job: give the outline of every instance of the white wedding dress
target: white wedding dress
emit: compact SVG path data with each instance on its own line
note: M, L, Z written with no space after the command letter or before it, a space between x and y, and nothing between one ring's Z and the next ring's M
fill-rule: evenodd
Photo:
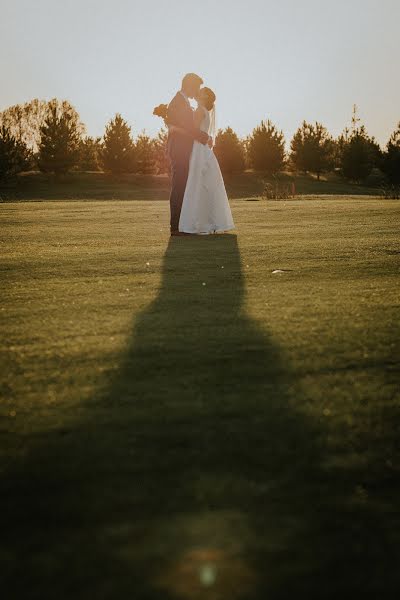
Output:
M230 207L218 161L212 149L194 140L189 166L189 173L182 205L179 223L179 231L190 233L207 234L230 230L235 228ZM201 130L209 133L210 127L210 113L204 108L204 117L200 126Z

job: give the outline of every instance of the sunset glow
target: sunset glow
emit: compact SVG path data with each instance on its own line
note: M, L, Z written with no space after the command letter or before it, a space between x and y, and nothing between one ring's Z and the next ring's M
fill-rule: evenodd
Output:
M103 135L106 121L119 111L132 126L135 134L144 129L153 134L160 128L159 120L152 116L153 106L170 100L179 86L181 76L188 71L198 72L217 93L217 118L219 127L231 126L241 135L247 135L261 119L270 118L290 137L303 120L320 121L336 136L350 123L352 105L356 103L366 127L383 145L397 124L400 86L397 70L399 62L398 24L400 20L400 5L397 0L305 1L285 0L278 3L267 0L232 1L156 0L150 3L140 0L95 1L5 0L0 26L0 64L4 83L0 97L0 109L35 98L66 98L76 107L91 135Z

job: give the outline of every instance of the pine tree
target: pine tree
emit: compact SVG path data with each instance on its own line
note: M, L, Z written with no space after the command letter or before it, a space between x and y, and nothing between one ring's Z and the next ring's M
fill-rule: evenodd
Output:
M79 168L83 171L99 171L99 160L101 149L100 138L94 138L89 136L79 141L79 160L78 164Z
M131 128L118 112L115 117L107 124L103 142L103 146L101 154L101 158L104 169L114 174L120 174L134 171L135 166L134 162L135 158L134 147L134 143L131 136Z
M343 175L348 179L359 183L365 180L370 174L374 166L379 164L381 156L381 151L377 143L374 138L369 137L363 124L361 127L355 128L351 131L350 135L347 135L347 140L343 135L340 139L341 150L340 163Z
M214 148L214 152L218 160L222 172L227 173L242 172L245 168L245 151L242 143L232 128L229 127L224 130L220 130L217 135Z
M156 169L155 144L154 140L152 139L143 132L138 137L135 144L135 170L140 173L147 174L154 173Z
M296 131L291 142L291 153L290 157L293 164L301 171L315 173L319 179L322 172L329 170L333 166L334 152L334 143L332 138L325 127L316 121L315 125L303 121L302 126Z
M400 184L400 123L399 121L397 128L391 136L386 146L386 150L383 156L382 164L384 173L385 173L391 183Z
M248 156L250 166L256 170L263 171L268 175L272 175L278 173L283 167L285 159L284 136L282 131L278 131L271 121L267 119L267 122L261 121L260 125L254 129L247 142Z
M4 180L29 167L32 158L31 154L23 143L16 139L5 126L0 126L0 180Z
M46 172L52 172L58 175L67 173L73 167L77 164L79 157L79 144L83 125L79 123L79 118L75 110L67 103L60 103L56 100L49 102L47 115L43 125L39 128L41 136L39 146L38 161L38 165L41 171Z
M157 173L168 173L170 168L167 152L167 142L168 134L165 129L161 129L161 130L158 134L157 138L154 139L154 156L156 168Z

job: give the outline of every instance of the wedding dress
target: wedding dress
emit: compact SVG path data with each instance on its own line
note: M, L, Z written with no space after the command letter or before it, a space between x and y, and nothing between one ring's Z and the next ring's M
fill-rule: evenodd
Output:
M179 222L179 231L190 233L207 234L230 230L235 228L230 207L218 161L212 149L194 140L189 166L189 172ZM203 107L204 116L200 126L200 130L210 133L210 112Z

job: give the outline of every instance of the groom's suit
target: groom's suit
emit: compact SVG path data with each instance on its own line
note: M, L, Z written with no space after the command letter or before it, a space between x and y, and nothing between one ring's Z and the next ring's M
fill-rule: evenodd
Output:
M177 126L186 130L187 135L177 131L169 132L167 143L167 150L171 166L172 184L170 199L170 225L171 231L177 231L179 226L179 219L187 180L189 171L189 163L193 145L193 141L197 140L204 144L208 142L208 135L204 132L194 126L194 114L189 102L182 92L178 92L168 105L166 123Z

